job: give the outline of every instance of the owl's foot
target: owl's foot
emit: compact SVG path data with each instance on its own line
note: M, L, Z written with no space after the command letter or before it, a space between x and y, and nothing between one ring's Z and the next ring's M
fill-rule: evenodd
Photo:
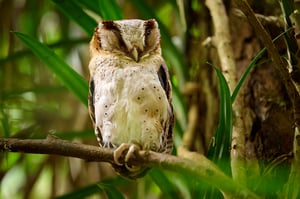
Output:
M136 157L137 152L141 149L140 148L138 145L134 144L122 143L114 152L114 160L116 164L120 166L125 165L125 167L129 170L127 171L135 172L141 169L141 166L139 166L129 165L128 163L131 158ZM125 163L120 162L120 158L124 158L123 157L125 153L125 157L123 161Z

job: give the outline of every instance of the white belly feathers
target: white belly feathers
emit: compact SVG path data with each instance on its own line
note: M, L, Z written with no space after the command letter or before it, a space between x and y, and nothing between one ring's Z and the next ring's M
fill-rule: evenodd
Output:
M169 105L164 91L160 85L160 82L156 73L154 70L143 68L139 66L135 67L118 68L116 67L105 68L101 68L101 73L95 73L95 85L102 85L100 88L96 86L95 91L96 95L94 100L95 104L95 116L96 124L100 129L102 136L104 147L112 146L117 147L123 143L134 143L140 145L143 150L151 150L156 151L160 148L161 138L164 126L167 119L167 114Z

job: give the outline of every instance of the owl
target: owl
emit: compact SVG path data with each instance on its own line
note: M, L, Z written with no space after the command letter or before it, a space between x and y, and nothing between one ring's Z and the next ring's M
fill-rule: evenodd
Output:
M167 67L161 54L160 39L160 35L158 24L154 19L144 20L131 19L133 20L101 21L95 29L93 36L90 42L90 57L89 69L90 73L89 92L89 112L94 125L94 130L98 141L101 147L114 149L114 162L112 165L117 173L122 176L133 179L144 176L149 167L144 166L131 165L127 162L140 150L153 151L163 153L170 153L173 147L172 134L174 122L173 108L171 103L172 99L172 90Z

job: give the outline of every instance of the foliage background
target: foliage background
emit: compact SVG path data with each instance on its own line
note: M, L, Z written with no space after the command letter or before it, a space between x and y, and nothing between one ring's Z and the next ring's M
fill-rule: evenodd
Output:
M162 38L162 50L171 74L173 89L173 101L176 113L175 142L174 154L182 144L190 150L216 158L209 149L212 137L222 122L229 131L219 127L223 140L217 139L218 150L226 149L221 156L229 158L231 117L222 114L226 106L231 108L230 94L226 83L222 82L222 75L214 70L207 62L220 66L219 60L214 44L206 40L214 33L211 16L204 1L198 0L177 1L173 0L159 1L141 0L97 1L71 0L67 1L51 0L1 0L0 5L0 122L0 137L35 138L44 138L49 134L65 139L88 144L97 145L85 102L80 101L75 93L88 93L83 89L70 92L64 80L69 78L76 82L76 77L70 73L62 77L47 60L56 63L56 58L41 60L13 32L23 33L47 45L61 58L88 82L88 44L94 28L101 19L139 18L143 19L154 18L159 21ZM213 191L202 181L183 174L153 169L142 179L135 181L128 181L115 175L110 166L104 163L93 163L71 158L52 156L15 153L1 153L0 158L0 198L173 198L215 198L221 195ZM256 152L255 158L248 155L246 160L260 160L258 171L255 171L257 164L248 163L248 173L253 174L269 172L270 176L259 175L248 179L247 184L251 189L268 197L280 197L283 192L282 188L288 177L293 135L293 119L289 101L277 74L271 66L269 57L265 55L260 61L260 65L266 66L261 70L255 68L245 83L245 103L249 105L249 110L251 136L246 138L251 139L249 152ZM233 47L237 64L237 79L241 76L251 61L263 47L258 40L249 25L233 14L231 1L223 1L230 20ZM266 15L280 16L282 12L279 1L267 1L250 2L256 12ZM275 27L271 23L266 26L272 38L284 31L283 26ZM286 55L286 48L283 41L279 44L282 55ZM227 167L214 160L226 173L231 174ZM279 179L278 183L267 186L274 178ZM267 130L276 122L278 129ZM258 188L253 182L259 182L262 188ZM277 139L272 139L272 133L278 135ZM289 5L294 5L292 0Z
M28 0L21 0L9 1L5 0L0 3L1 17L1 51L0 69L1 93L0 107L1 113L1 137L33 138L44 138L49 134L62 138L89 144L97 145L86 106L66 89L58 79L56 74L51 71L44 62L37 58L11 31L17 31L35 38L49 46L57 55L63 59L88 82L89 75L87 66L89 58L88 49L88 43L100 17L112 19L122 18L122 14L126 18L149 18L140 14L135 7L138 2L124 1L114 5L104 1L73 1L65 2L44 0L40 1ZM103 179L111 179L116 177L109 165L94 163L89 163L76 159L41 155L15 154L1 154L1 198L50 198L72 192L77 189L86 187L82 195L74 194L80 198L95 193L101 192L102 187L93 185ZM175 1L167 1L161 4L157 1L143 7L143 2L140 8L155 15L165 24L170 27L174 21L179 19ZM160 191L149 177L135 182L126 182L126 187L122 190L131 197L142 198L150 193L157 196ZM75 19L68 18L68 13L63 13L64 6L71 6L68 11L72 15L76 15ZM86 12L93 17L89 19L75 12L79 11ZM111 183L124 184L124 180L118 178ZM181 109L183 115L181 125L185 125L185 113ZM173 35L177 34L180 28L178 23L177 28L173 30ZM86 20L82 26L77 24L81 20ZM86 7L90 3L98 7ZM175 60L181 58L183 57L179 56Z

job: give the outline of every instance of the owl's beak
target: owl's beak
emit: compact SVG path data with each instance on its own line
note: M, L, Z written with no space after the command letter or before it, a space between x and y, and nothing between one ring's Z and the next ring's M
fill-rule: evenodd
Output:
M133 47L131 54L132 54L134 60L137 62L139 61L139 56L138 51L136 47Z

